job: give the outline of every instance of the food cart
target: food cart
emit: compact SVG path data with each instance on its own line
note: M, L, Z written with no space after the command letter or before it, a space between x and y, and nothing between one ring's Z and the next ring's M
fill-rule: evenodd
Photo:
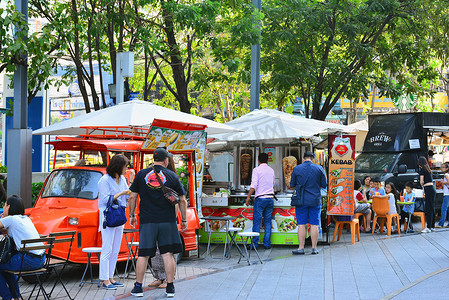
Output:
M227 124L243 131L242 132L226 134L213 135L219 142L212 143L207 147L212 153L208 154L208 171L213 179L219 177L218 181L204 183L203 192L208 195L202 199L202 216L231 216L235 218L231 222L233 227L239 227L246 231L252 231L253 207L244 205L250 187L252 171L257 165L257 158L260 152L268 153L269 158L268 165L274 169L275 175L275 191L277 200L274 204L273 217L271 222L272 232L271 240L272 244L297 244L298 240L294 208L290 206L291 196L293 192L289 185L291 173L294 167L301 162L304 152L313 150L320 140L319 135L331 132L352 131L346 126L308 119L273 110L264 109L252 112ZM212 221L211 226L204 231L200 229L201 237L200 241L207 242L208 236L205 231L212 230L211 241L220 243L226 240L226 230L224 221ZM316 162L325 165L325 154L321 151ZM261 223L261 236L263 236L263 228L268 225Z
M197 201L201 193L201 188L206 138L205 125L178 122L154 119L150 128L122 127L84 127L85 134L75 137L60 137L55 141L49 143L54 147L56 155L60 151L71 151L80 153L78 158L88 161L86 165L57 168L53 170L46 180L34 207L26 210L40 234L46 235L52 232L76 230L74 244L70 253L70 261L77 263L87 263L87 256L81 249L88 247L102 247L101 235L98 231L99 225L98 196L98 181L105 172L110 158L117 153L122 153L129 158L130 168L126 177L131 183L136 172L148 166L152 161L152 154L157 147L167 147L171 153L185 156L184 160L188 167L188 185L187 230L180 233L185 252L196 255L197 245L196 231L199 227L199 221L197 211ZM52 255L65 259L69 250L66 245L61 244L53 249ZM123 238L118 257L118 261L124 261L128 259L128 246ZM93 263L98 263L98 258L92 257ZM139 210L135 213L139 222ZM124 226L129 229L129 221ZM178 214L179 222L182 217ZM138 233L134 240L138 240Z

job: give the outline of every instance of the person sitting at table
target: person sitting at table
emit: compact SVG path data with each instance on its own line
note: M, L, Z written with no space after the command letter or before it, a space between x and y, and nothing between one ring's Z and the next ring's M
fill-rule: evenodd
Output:
M404 202L410 202L413 204L404 205L401 211L400 216L400 225L404 224L404 222L407 218L407 222L410 223L410 220L408 220L409 215L413 214L415 205L414 202L415 195L413 192L414 185L413 182L407 182L405 186ZM409 226L408 231L409 232L413 232L413 231Z
M361 191L362 194L364 194L367 200L370 198L370 191L372 187L371 184L371 177L369 176L365 176L362 181L363 185Z
M389 207L389 212L386 214L397 214L396 202L400 199L399 195L393 183L390 182L385 185L385 191L389 198L388 197ZM393 233L397 231L397 224L396 219L393 219Z
M379 178L374 178L370 181L373 183L373 188L371 188L370 193L370 198L373 199L371 198L375 195L386 195L385 189L381 187L381 183Z
M370 233L371 233L371 216L372 214L369 203L367 203L367 200L365 195L361 192L362 186L360 181L355 179L354 184L354 195L355 209L355 213L361 213L365 215L366 221L366 227L368 228L364 228L365 232Z

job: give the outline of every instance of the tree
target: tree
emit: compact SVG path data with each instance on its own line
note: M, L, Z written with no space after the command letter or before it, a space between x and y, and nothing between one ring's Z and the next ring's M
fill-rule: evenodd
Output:
M271 76L268 83L279 90L289 90L294 87L305 102L306 117L324 120L341 96L357 100L362 96L367 99L369 83L374 83L382 92L391 97L395 97L403 93L428 93L428 82L435 79L435 71L429 64L430 55L426 27L428 20L422 18L423 14L431 5L431 1L427 2L408 0L327 0L323 1L313 0L273 0L266 2L263 12L266 16L263 29L262 60L262 69Z
M7 5L6 8L0 8L0 14L3 18L0 18L0 73L4 71L10 74L14 73L18 65L28 66L28 104L33 99L42 87L48 88L49 84L61 84L55 80L49 80L53 70L56 67L57 61L62 55L58 52L59 44L59 40L52 35L52 33L45 29L39 32L33 32L27 37L23 34L29 31L29 27L22 14L15 9L13 5ZM14 38L13 28L17 28L17 36ZM22 53L28 53L28 58L23 57Z

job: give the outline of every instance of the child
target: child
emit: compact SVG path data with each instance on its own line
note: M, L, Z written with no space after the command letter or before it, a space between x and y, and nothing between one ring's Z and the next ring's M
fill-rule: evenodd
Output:
M381 187L381 183L379 178L375 178L370 181L373 183L373 187L370 192L370 198L373 199L371 198L375 195L386 195L385 190Z
M436 228L449 227L449 223L445 227L444 225L449 205L449 172L448 174L449 168L449 164L444 162L441 166L441 170L444 174L443 183L443 201L441 211L441 217L439 223L435 226Z
M386 214L397 214L396 203L397 200L399 200L399 195L393 183L390 182L385 185L385 191L389 198L388 203L389 201L389 212ZM393 219L393 232L396 231L396 225L397 227L396 219Z
M404 201L402 202L411 202L414 204L404 205L403 207L400 216L401 214L400 224L402 225L407 218L407 222L409 225L408 232L413 232L412 226L410 220L408 220L409 215L413 214L415 205L414 203L415 201L415 195L413 192L414 185L413 182L407 182L405 186L405 190L406 192L404 196Z
M370 206L367 202L365 195L360 191L362 188L361 182L359 180L355 180L354 183L354 195L355 209L355 213L361 213L365 215L367 224L367 228L365 228L365 232L370 233L371 231L370 225L371 223L371 211ZM364 203L359 203L361 201Z

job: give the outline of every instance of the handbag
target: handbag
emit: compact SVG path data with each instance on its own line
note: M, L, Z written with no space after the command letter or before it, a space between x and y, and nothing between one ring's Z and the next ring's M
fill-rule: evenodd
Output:
M295 187L295 189L291 198L291 206L300 206L304 205L304 186L299 184L298 183ZM308 177L307 175L306 182L305 180L304 185L307 183Z
M104 217L103 228L110 227L117 227L122 225L126 223L127 222L127 218L125 212L125 207L121 206L118 202L119 201L112 199L115 197L112 195L110 195L108 201L106 209L104 211Z
M11 258L17 251L15 243L12 237L11 237L7 235L1 235L0 238L0 263L8 263Z
M159 177L159 175L153 167L153 169L156 175L156 177L162 189L163 195L164 193L164 198L173 206L174 206L180 202L180 198L177 192L171 188L164 185Z

